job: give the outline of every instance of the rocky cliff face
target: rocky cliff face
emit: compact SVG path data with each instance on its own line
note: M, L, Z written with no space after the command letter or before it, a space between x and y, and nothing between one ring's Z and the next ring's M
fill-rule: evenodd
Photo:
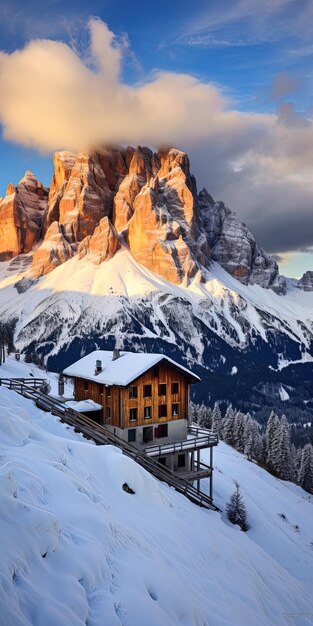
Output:
M150 154L150 160L147 159L148 170L147 174L152 173L150 180L143 186L133 202L133 213L128 223L127 232L127 242L134 257L143 265L149 269L158 273L172 282L177 283L186 282L204 267L209 267L210 253L205 237L201 238L201 227L198 216L198 206L195 183L190 174L188 157L184 153L177 150L172 149L165 152L160 152L155 155Z
M103 216L109 215L111 206L111 192L99 160L99 156L95 153L74 155L67 152L55 153L54 161L55 167L55 173L53 177L49 197L49 203L46 224L48 228L52 222L57 221L62 225L66 237L73 243L82 241L84 237L92 235Z
M279 293L284 293L286 289L285 279L279 276L279 269L276 261L261 248L259 248L253 236L244 223L222 202L216 202L204 188L199 195L199 204L206 233L211 250L212 258L219 263L225 270L244 284L256 284L266 288L270 288Z
M80 259L86 256L96 265L97 265L112 258L120 247L120 244L117 231L113 225L109 221L108 217L104 217L96 228L92 236L87 236L80 244L78 248L78 254Z
M297 286L303 290L306 291L313 291L313 271L306 271L298 282Z
M42 236L42 225L44 216L47 209L48 192L30 171L26 171L24 176L15 188L12 184L8 185L5 197L0 200L0 261L8 260L22 253L28 253L40 240Z
M54 157L55 170L48 197L47 192L29 171L15 189L9 186L7 194L0 206L0 259L7 259L30 250L42 240L41 245L34 252L31 272L35 276L41 276L78 253L80 259L86 256L96 265L106 261L115 254L121 245L127 245L135 259L142 265L173 283L186 284L197 275L203 280L212 259L220 263L225 270L243 283L257 284L284 293L285 285L275 260L258 247L254 238L245 225L221 202L217 202L204 190L197 194L196 181L191 174L187 155L176 149L163 149L155 153L146 147L110 148L88 154L56 153Z
M73 251L71 246L65 237L63 227L55 220L48 229L45 238L40 246L35 251L33 256L31 272L34 277L39 277L48 273L55 269L59 265L66 261L73 256Z

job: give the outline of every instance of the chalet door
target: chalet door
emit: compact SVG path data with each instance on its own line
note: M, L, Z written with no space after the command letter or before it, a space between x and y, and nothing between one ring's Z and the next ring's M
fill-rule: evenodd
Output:
M148 426L143 428L143 442L146 443L153 441L153 426Z

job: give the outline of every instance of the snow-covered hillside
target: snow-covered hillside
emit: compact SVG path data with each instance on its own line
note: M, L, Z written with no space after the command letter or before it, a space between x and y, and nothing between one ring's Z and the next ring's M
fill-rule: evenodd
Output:
M309 367L313 372L313 293L300 290L289 280L287 295L280 295L256 285L244 285L215 263L211 263L210 270L203 269L204 281L197 275L188 287L175 285L138 264L127 249L123 248L108 261L97 266L85 259L74 257L40 279L30 279L24 255L19 266L19 256L10 262L0 263L0 286L1 292L0 319L14 326L14 339L16 346L25 351L38 354L48 360L49 369L60 370L95 348L112 349L117 337L125 349L164 352L191 368L204 377L211 371L224 378L211 388L217 394L209 399L205 395L212 385L198 386L199 396L210 402L217 398L235 400L230 392L242 385L237 397L244 398L244 384L251 391L254 386L269 381L275 381L276 402L281 402L281 384L293 387L294 367ZM302 388L295 399L288 389L289 401L306 408L302 402L310 399L310 391ZM313 380L311 373L308 378L302 375L301 380ZM282 409L287 411L288 400ZM225 375L229 381L225 388ZM268 388L264 395L270 396Z
M219 447L216 455L215 496L217 504L223 506L233 486L233 479L239 479L246 502L251 527L246 534L230 525L223 514L202 510L153 477L113 447L97 447L16 393L0 387L0 492L1 496L0 519L0 626L104 626L226 626L304 624L313 623L312 578L313 567L312 504L307 494L293 485L281 483L225 445ZM126 482L136 493L126 493L121 487Z
M12 263L0 263L1 319L19 319L16 331L17 346L25 348L31 340L31 333L35 330L39 343L44 337L43 320L56 318L50 331L56 331L56 343L44 352L48 355L54 354L66 345L74 335L73 329L83 335L92 322L93 328L104 331L108 324L108 319L112 319L111 333L119 332L118 322L123 313L125 320L136 314L138 327L126 329L125 333L139 339L144 335L159 340L161 330L164 341L179 343L179 338L171 326L170 310L174 306L185 315L189 311L184 327L185 333L197 330L197 320L232 346L243 349L258 336L266 342L269 325L299 345L299 361L313 361L313 356L309 354L313 335L313 292L300 291L290 280L288 294L282 296L256 285L243 285L229 274L217 263L212 263L210 271L206 271L206 283L195 278L188 287L178 286L151 272L136 262L128 250L124 248L109 261L98 266L75 257L62 265L46 276L33 282L25 278L25 272L16 272L16 259L12 268ZM204 346L196 332L193 347L197 348L197 359L200 364ZM278 359L277 365L283 368L286 364L282 354ZM62 321L62 329L57 328Z
M303 581L313 598L313 497L293 483L276 478L254 463L247 460L244 455L236 451L221 441L215 451L214 498L215 502L224 512L228 501L235 488L234 481L238 481L247 507L249 529L248 534L251 539L299 580ZM207 459L205 451L203 457L204 463Z

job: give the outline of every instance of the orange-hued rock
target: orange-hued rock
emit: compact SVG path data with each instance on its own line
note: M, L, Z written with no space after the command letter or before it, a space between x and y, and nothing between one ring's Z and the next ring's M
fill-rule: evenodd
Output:
M114 198L113 207L113 220L116 228L119 232L122 231L133 214L134 208L133 208L135 199L144 185L149 181L153 173L153 152L147 148L142 148L139 146L133 153L129 165L128 172L120 184Z
M196 184L190 173L188 156L178 149L161 150L155 154L147 147L132 148L109 147L93 153L75 155L68 152L57 153L54 158L55 170L50 191L46 225L57 220L68 243L77 244L79 257L87 256L95 263L100 263L113 255L119 246L116 230L123 233L133 255L143 265L176 283L187 280L199 270L199 263L206 265L210 257L206 235L197 220L197 201ZM104 223L102 218L109 218Z
M192 228L194 227L195 215L196 191L194 179L190 174L190 166L188 156L183 152L173 148L165 152L159 151L158 155L160 162L160 168L158 172L158 178L166 180L167 187L173 189L177 195L177 199L186 222Z
M87 256L89 260L96 265L108 260L113 257L116 252L120 247L120 244L117 232L113 225L109 221L108 217L104 217L96 228L92 236L88 236L79 244L78 253L80 259Z
M88 153L57 152L54 157L54 173L50 188L47 211L47 192L29 171L16 187L8 185L5 198L0 200L0 261L31 251L44 236L42 244L34 254L33 273L40 275L46 273L78 252L80 258L86 257L97 265L113 256L120 246L118 233L139 263L174 283L186 283L198 273L204 281L212 258L229 273L244 284L256 284L280 293L285 293L286 281L280 276L277 262L258 246L252 234L233 212L221 202L215 202L204 188L198 195L195 178L191 175L188 155L176 148L163 148L154 153L147 147L125 147L112 146ZM310 288L312 276L304 276L302 288Z
M195 275L197 268L192 250L182 236L182 226L171 215L163 201L163 191L156 177L151 186L147 185L136 198L134 204L134 213L129 223L127 240L131 251L136 260L150 270L156 272L172 282L178 284L185 278L189 278Z
M47 207L48 192L30 171L26 171L24 176L15 188L11 183L7 187L6 194L0 203L0 260L8 260L21 253L29 253L41 238L43 218Z
M49 200L49 206L47 220L47 227L56 219L64 228L64 232L70 242L80 242L87 236L92 234L102 217L110 215L112 202L112 193L109 187L103 170L100 163L99 156L95 153L74 155L67 152L60 152L55 155L55 162L57 170L53 178Z
M46 217L46 229L55 221L59 221L59 206L72 170L74 166L77 155L64 151L60 152L56 152L53 157L54 165L54 172L50 187L48 205L48 209Z
M94 263L98 264L112 257L120 246L118 232L122 231L132 253L140 263L176 284L195 276L200 264L206 265L210 256L207 240L197 216L197 198L195 181L190 174L188 156L177 149L161 150L154 154L148 147L126 148L111 147L87 154L75 154L68 152L57 152L54 157L54 173L49 194L49 199L42 232L44 239L42 245L36 250L31 272L37 276L47 273L78 251L80 259L86 256ZM19 235L16 228L11 234L11 249L20 251L21 246L13 239ZM16 216L9 213L8 217L16 224ZM9 185L8 197L16 191ZM26 228L25 237L29 236ZM34 243L38 243L39 235Z
M141 189L133 202L133 214L129 220L127 238L130 249L136 260L149 269L158 273L174 283L187 282L201 269L199 264L208 265L210 258L210 252L206 236L197 215L197 197L195 181L190 174L188 156L184 153L177 149L161 150L155 154L147 154L144 162L147 182ZM143 168L141 163L141 177ZM116 222L118 217L116 210Z
M65 238L63 228L59 223L55 221L51 224L46 233L45 238L39 248L34 252L31 269L31 274L36 277L42 276L48 273L73 256L72 247Z

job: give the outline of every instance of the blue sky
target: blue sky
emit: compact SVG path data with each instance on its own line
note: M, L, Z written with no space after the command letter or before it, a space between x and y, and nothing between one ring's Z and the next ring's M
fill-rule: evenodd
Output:
M299 275L306 269L313 268L313 228L309 234L313 204L313 194L310 146L306 145L306 136L310 135L313 109L313 46L311 34L313 19L313 0L224 0L198 0L194 3L178 0L153 2L112 0L82 2L51 0L44 3L2 0L0 8L0 46L3 52L12 55L36 38L64 42L73 49L79 59L88 59L90 39L87 23L92 16L101 19L117 37L123 53L120 83L131 86L148 83L157 71L187 74L196 78L200 84L214 86L214 96L226 100L221 106L229 115L223 131L223 121L217 135L212 128L201 135L196 128L194 142L182 132L174 135L176 142L190 153L193 170L201 186L205 184L216 197L224 200L239 213L264 246L279 257L289 274ZM50 139L41 145L40 138L9 132L7 117L1 114L1 98L10 90L4 89L0 96L0 117L3 131L11 140L0 139L0 195L4 194L7 182L17 182L26 169L32 169L44 184L49 184L52 172L52 154L54 147ZM227 126L239 114L239 122L229 130ZM31 75L26 86L31 91L33 87ZM31 107L27 114L29 118L36 109ZM189 123L194 124L192 109ZM21 102L25 96L25 91L20 93ZM274 122L274 133L270 130Z

